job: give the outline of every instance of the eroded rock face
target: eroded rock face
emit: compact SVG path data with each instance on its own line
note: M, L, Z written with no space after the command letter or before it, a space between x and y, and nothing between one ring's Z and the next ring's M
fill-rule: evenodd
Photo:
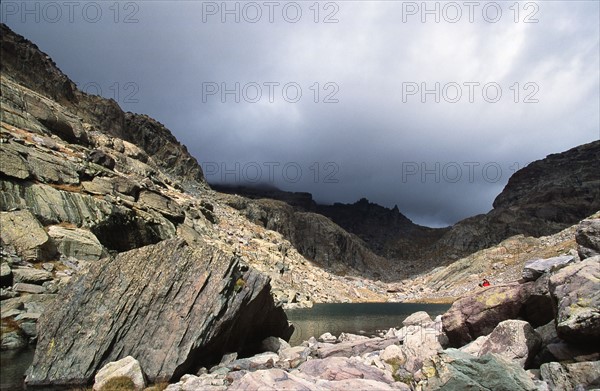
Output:
M452 347L459 347L465 345L480 336L489 334L501 321L516 318L528 297L528 284L511 284L513 285L495 286L481 290L457 300L447 312L442 316L443 329L447 336Z
M563 364L555 362L548 363L541 366L541 377L548 385L549 391L570 391L590 389L595 389L600 387L600 360L593 362L583 362L568 364Z
M0 237L3 244L14 246L19 254L26 260L32 260L47 259L54 255L55 251L47 234L37 219L28 210L22 210L10 212L0 212Z
M40 319L38 346L31 371L25 380L29 386L46 386L88 384L103 365L129 355L137 358L151 382L176 379L185 373L194 372L201 366L218 363L223 353L250 349L268 336L278 336L288 340L292 332L282 309L274 305L270 292L269 279L253 270L240 266L236 257L220 250L206 242L200 242L191 247L181 239L173 239L120 254L113 259L105 259L91 265L88 273L72 281Z
M559 337L567 341L588 343L593 342L600 342L600 256L595 256L578 263L565 267L550 277L549 288L552 297L556 304L556 324Z
M344 271L379 272L382 259L370 251L365 245L360 238L347 232L326 217L316 213L299 211L284 202L264 199L258 200L242 200L239 204L235 198L226 201L233 207L243 212L249 220L266 228L279 232L290 241L301 254L325 268L337 271Z
M600 219L591 219L587 220L583 220L579 226L576 235L576 241L578 245L578 253L581 259L583 259L595 256L600 255Z

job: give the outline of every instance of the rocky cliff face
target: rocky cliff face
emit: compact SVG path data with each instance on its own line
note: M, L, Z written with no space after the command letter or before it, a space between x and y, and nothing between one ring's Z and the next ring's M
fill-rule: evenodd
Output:
M463 255L494 245L511 236L520 234L536 237L553 234L575 224L579 221L600 210L600 140L568 150L564 152L550 155L544 159L532 163L515 173L510 179L506 187L493 203L494 209L487 214L475 216L464 220L453 226L436 244L438 252L448 252Z
M370 251L362 240L355 235L349 233L321 214L305 211L301 208L296 208L285 202L265 198L257 199L250 199L234 195L223 195L219 197L223 202L240 211L251 221L266 228L280 233L304 256L324 268L334 273L344 275L355 275L380 279L384 276L389 262Z
M353 204L346 204L336 203L332 205L318 205L317 212L326 216L349 232L355 234L361 238L373 252L388 259L407 260L421 257L424 249L430 246L445 233L448 229L437 229L420 226L414 223L400 212L396 205L392 210L373 203L364 198Z

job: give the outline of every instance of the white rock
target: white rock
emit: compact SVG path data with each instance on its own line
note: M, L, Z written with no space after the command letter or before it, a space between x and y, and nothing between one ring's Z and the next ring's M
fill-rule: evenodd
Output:
M430 316L424 311L419 311L415 313L414 313L409 316L402 322L403 326L418 325L423 326L427 324L432 323L432 320Z
M142 370L138 361L130 356L128 356L120 360L106 364L95 376L95 382L93 388L94 391L99 391L112 378L125 376L131 379L135 386L136 390L143 390L146 386L145 379Z
M393 344L386 347L381 354L380 357L383 361L386 361L395 359L399 359L403 360L404 356L401 347L398 345Z
M326 343L333 343L337 342L337 338L330 333L328 332L327 332L323 334L318 338L318 341Z

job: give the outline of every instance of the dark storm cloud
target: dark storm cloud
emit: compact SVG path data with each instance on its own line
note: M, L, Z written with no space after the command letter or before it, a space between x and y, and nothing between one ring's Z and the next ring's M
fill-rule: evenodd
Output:
M515 170L531 161L599 138L599 49L598 2L557 2L519 3L518 24L511 3L480 2L474 10L472 24L465 4L427 2L428 9L440 8L439 24L430 13L422 24L419 2L341 2L319 3L318 24L312 2L279 2L270 24L266 3L228 2L228 7L240 7L240 24L230 14L226 23L221 23L221 2L120 2L118 16L112 2L97 2L104 13L95 24L75 12L72 24L64 15L56 24L30 16L16 13L3 2L2 18L10 27L39 44L80 87L101 87L103 96L116 98L124 109L149 114L167 125L205 167L209 181L272 181L283 189L311 192L320 202L353 202L362 197L389 207L396 206L417 223L439 226L491 209L491 204ZM234 88L240 82L240 104L230 94L222 104L220 94L202 96L203 86ZM436 104L434 95L408 94L409 88L432 88L440 82L441 101ZM295 99L294 86L301 87L302 95L297 103L286 102L281 91L286 83L296 83L287 90L288 101ZM281 13L286 6L288 20L295 17L296 4L303 10L299 21L291 24ZM451 4L458 4L463 17L454 24L447 21L456 17ZM256 17L256 3L264 14L256 24L245 21ZM499 86L502 94L497 103L489 103ZM263 93L257 103L248 103L256 97L256 84ZM494 24L496 4L503 12ZM487 83L493 83L484 97L482 87ZM269 85L274 89L273 101L269 101ZM321 23L328 16L338 23ZM469 99L469 85L473 87L472 103ZM323 103L327 96L338 103Z

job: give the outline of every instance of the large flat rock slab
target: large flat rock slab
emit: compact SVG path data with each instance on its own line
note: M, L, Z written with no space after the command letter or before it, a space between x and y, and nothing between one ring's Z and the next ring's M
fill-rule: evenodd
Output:
M248 349L270 335L289 339L291 331L283 310L275 306L270 291L269 279L254 270L240 265L237 257L225 252L206 242L199 242L192 247L179 238L129 251L94 263L86 274L74 280L62 290L58 300L45 311L38 324L39 340L31 370L26 379L27 386L53 386L90 384L96 372L106 364L130 356L136 358L151 382L175 380L185 373L195 373L200 367L218 363L223 353Z

